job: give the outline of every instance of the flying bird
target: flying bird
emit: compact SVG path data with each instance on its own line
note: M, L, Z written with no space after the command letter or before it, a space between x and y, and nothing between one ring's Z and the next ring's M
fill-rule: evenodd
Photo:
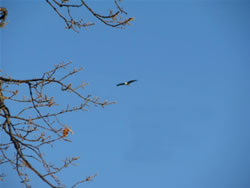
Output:
M120 86L125 85L127 86L134 82L138 81L136 80L132 80L122 83L117 84L116 86Z

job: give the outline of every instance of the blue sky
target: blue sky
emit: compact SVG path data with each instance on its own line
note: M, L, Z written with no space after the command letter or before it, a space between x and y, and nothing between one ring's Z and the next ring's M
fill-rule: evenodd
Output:
M71 114L64 118L66 124L70 124L75 134L70 136L72 143L59 143L44 151L50 155L50 159L59 162L67 156L80 156L79 166L68 168L61 176L65 184L69 185L88 175L98 174L94 182L83 184L79 187L95 188L99 187L120 188L134 187L203 188L250 188L250 115L250 72L250 3L246 1L205 1L201 0L171 1L124 1L123 5L132 17L136 17L131 26L123 30L110 28L99 23L86 31L82 30L79 34L64 29L64 22L43 2L13 1L0 1L9 11L9 25L0 31L1 49L0 65L2 70L12 76L21 79L36 77L62 61L73 61L73 67L82 67L86 69L75 77L76 82L84 81L90 84L83 93L92 94L118 103L103 109L92 107L89 112ZM0 183L4 187L19 187L18 179L11 168L1 166L1 171L8 174L6 181ZM115 87L117 83L132 79L140 80L130 87ZM34 188L42 188L46 185L32 175ZM99 10L110 5L103 2L94 2L93 6ZM65 99L60 96L57 101ZM97 21L92 18L87 16L90 20Z

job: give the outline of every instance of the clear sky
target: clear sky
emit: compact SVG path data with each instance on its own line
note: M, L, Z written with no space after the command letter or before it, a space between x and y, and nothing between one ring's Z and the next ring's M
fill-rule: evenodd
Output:
M65 117L65 123L70 125L75 134L69 136L73 143L57 143L51 148L44 150L47 155L51 154L50 159L59 162L67 156L80 156L79 166L68 168L61 176L65 184L69 185L88 175L98 174L94 181L83 184L78 187L95 188L105 187L112 188L153 188L250 188L250 182L250 45L250 2L241 0L221 1L188 0L182 1L124 1L123 5L131 16L136 18L132 25L124 30L109 28L97 22L97 26L82 31L78 34L64 29L64 23L47 4L41 1L0 0L1 4L9 9L8 26L0 31L1 50L0 65L2 70L12 76L19 79L38 77L43 73L62 61L73 60L73 67L82 67L86 69L75 77L77 82L83 80L91 84L83 91L118 103L103 109L92 107L89 112L78 113ZM1 172L8 174L6 181L0 183L0 187L20 187L17 177L11 168L1 167ZM116 83L138 78L138 82L128 87L116 87ZM43 188L47 186L34 176L32 185L36 188ZM97 1L91 5L99 10L110 5Z

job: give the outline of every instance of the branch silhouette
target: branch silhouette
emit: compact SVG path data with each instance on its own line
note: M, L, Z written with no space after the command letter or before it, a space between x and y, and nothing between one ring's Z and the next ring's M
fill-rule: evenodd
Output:
M26 185L26 187L30 187L30 181L28 173L28 169L34 173L43 181L53 188L64 186L61 181L56 175L64 169L75 162L80 157L70 157L66 158L61 166L57 166L46 160L42 151L45 146L49 146L59 140L68 142L72 142L68 137L69 133L74 133L70 126L61 122L60 116L77 111L86 111L91 105L104 107L115 102L101 101L99 97L93 97L90 95L84 96L79 90L86 87L87 84L84 82L79 85L73 87L72 83L65 81L83 69L74 69L68 72L64 73L72 62L56 65L52 70L45 73L39 78L22 80L4 76L0 76L0 111L1 123L0 128L5 137L4 142L0 142L0 164L8 163L14 168L20 178L22 183ZM81 100L80 104L73 106L70 103L61 109L60 105L55 101L55 97L51 95L51 88L54 88L52 93L57 92L61 95L66 95L66 93ZM92 180L97 175L93 175L79 181L73 187L81 183ZM14 110L12 105L15 105Z
M56 12L59 17L63 19L66 25L65 29L71 29L77 32L78 32L80 28L87 28L87 27L95 25L95 23L93 22L84 21L83 18L76 20L73 15L72 17L71 11L74 9L81 8L87 10L88 13L104 24L111 27L115 27L122 28L126 25L130 25L130 22L135 19L131 17L127 18L127 12L120 6L121 0L114 0L114 8L109 10L109 12L105 14L101 14L96 12L85 0L71 1L73 0L60 0L62 1L54 0L46 0L46 1L52 9Z

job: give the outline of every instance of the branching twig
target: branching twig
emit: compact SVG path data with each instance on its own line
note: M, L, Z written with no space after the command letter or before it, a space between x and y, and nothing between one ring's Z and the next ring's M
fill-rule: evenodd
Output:
M52 8L57 14L59 17L63 19L66 25L66 29L71 29L77 32L81 28L87 28L87 27L95 25L95 23L91 22L86 22L82 20L84 19L77 20L72 16L71 11L73 9L85 7L87 11L97 19L106 25L111 27L115 27L122 28L135 18L126 18L127 12L123 10L119 4L121 4L116 0L114 0L115 9L117 9L115 11L111 9L108 15L99 14L92 8L87 4L85 0L79 0L78 3L70 3L70 0L61 0L61 3L57 0L45 0ZM66 14L65 12L64 10L66 10Z
M26 169L29 169L35 173L39 178L51 187L62 187L62 184L60 180L56 175L79 158L77 157L67 158L62 166L57 167L46 160L45 159L41 151L42 146L50 145L59 140L70 141L67 137L69 133L73 133L70 127L62 123L59 119L60 116L69 113L82 110L85 111L91 104L94 105L103 107L112 103L105 101L102 102L98 97L85 96L78 91L80 88L84 88L87 84L83 84L73 87L72 83L66 83L66 79L81 71L83 69L75 69L58 77L57 72L66 68L72 62L56 65L54 69L45 73L39 78L28 79L24 80L20 79L15 79L8 77L0 77L0 116L2 121L0 125L0 131L4 132L8 136L10 141L4 143L0 143L0 164L9 164L13 166L21 180L23 184L29 187L29 176ZM68 92L73 96L82 100L82 102L76 106L68 105L62 109L59 106L55 101L54 97L50 97L47 92L52 86L54 89L57 84L57 91L63 93ZM10 102L15 103L16 107L21 109L13 111L6 105ZM85 179L80 181L73 185L73 187L83 182L92 180L95 176L90 176ZM9 155L8 151L15 149L15 155ZM37 164L44 168L42 171L37 169ZM27 93L26 97L22 97L22 93Z

